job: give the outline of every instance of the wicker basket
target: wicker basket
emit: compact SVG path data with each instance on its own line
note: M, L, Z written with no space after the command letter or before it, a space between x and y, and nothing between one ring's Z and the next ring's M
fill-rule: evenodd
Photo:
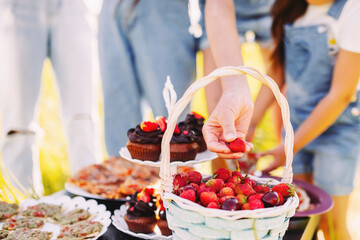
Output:
M172 193L172 183L176 168L170 165L170 157L169 144L178 118L195 93L201 88L207 85L218 78L226 76L247 74L267 85L272 91L281 108L283 121L286 134L285 139L286 164L281 182L288 183L292 183L292 167L291 167L293 156L293 130L290 123L289 108L286 99L280 92L277 85L272 79L255 68L242 66L240 67L226 67L220 68L214 71L207 76L197 81L190 86L179 101L175 105L169 114L168 125L162 141L162 153L160 173L162 192L162 197L166 210L169 226L173 231L174 239L190 240L203 239L272 239L282 239L289 224L289 218L295 214L295 210L299 202L297 195L293 197L288 198L284 205L275 207L251 210L228 211L217 209L210 209L180 197ZM270 179L261 179L253 176L249 176L258 183L266 183ZM280 182L273 180L270 184L276 185Z

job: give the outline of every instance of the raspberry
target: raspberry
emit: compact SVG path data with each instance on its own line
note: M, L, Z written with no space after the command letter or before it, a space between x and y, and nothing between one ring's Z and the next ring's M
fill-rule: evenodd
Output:
M229 143L227 143L228 146L232 152L245 152L246 148L246 144L242 139L238 138L235 139L235 140Z
M194 190L190 189L188 190L187 190L181 193L180 196L181 197L189 200L193 202L197 201L196 200L196 195Z

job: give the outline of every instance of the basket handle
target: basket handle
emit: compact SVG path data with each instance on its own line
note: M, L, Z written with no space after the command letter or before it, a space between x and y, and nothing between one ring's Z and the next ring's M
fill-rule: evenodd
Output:
M293 178L292 167L293 155L294 135L292 126L290 122L289 107L286 98L281 93L275 81L271 78L255 68L245 66L233 67L229 66L216 69L208 75L194 82L186 91L182 97L175 105L168 117L167 128L163 136L161 148L162 150L160 172L162 190L165 192L172 193L172 178L170 170L170 143L176 124L178 118L197 91L209 84L213 81L221 77L239 75L247 74L253 77L269 87L272 91L281 109L282 116L285 133L285 137L284 146L286 158L286 164L282 178L282 182L287 183L291 183Z

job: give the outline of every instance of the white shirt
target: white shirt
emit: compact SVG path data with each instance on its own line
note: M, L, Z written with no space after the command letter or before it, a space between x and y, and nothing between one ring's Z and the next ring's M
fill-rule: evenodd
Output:
M338 19L332 17L327 14L329 10L333 3L328 3L320 5L309 5L307 9L305 14L300 18L295 21L293 25L295 27L299 27L315 25L319 25L323 24L328 26L328 37L329 49L330 55L336 55L340 48L347 51L351 52L360 53L360 0L348 0L343 9ZM360 91L360 79L356 89Z

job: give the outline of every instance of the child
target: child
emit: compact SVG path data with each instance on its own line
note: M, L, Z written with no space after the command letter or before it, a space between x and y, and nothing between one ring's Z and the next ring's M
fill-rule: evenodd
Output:
M295 134L293 169L295 177L304 179L308 175L312 176L316 185L320 186L333 197L334 206L332 210L336 239L350 239L346 226L346 215L349 196L354 187L354 180L360 154L360 87L359 83L360 65L360 0L277 0L272 10L273 18L272 32L275 42L275 48L272 56L273 60L272 76L276 79L280 88L286 83L286 93L290 108L291 121ZM274 99L269 89L263 87L255 104L254 113L249 130L257 125L266 109ZM284 164L285 160L283 146L279 146L263 155L273 155L275 160L264 172L268 172Z

